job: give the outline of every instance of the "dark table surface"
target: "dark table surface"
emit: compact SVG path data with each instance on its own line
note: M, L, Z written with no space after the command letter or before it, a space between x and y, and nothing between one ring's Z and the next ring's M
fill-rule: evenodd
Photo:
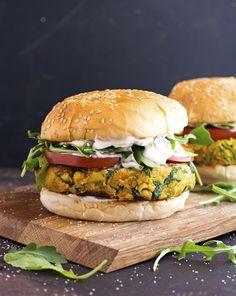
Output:
M10 266L3 262L3 257L4 253L14 246L21 247L21 245L0 237L0 296L52 295L56 296L63 295L87 295L91 296L100 295L108 296L131 295L148 295L146 296L158 295L195 296L193 295L206 296L210 295L218 296L222 296L236 295L236 265L229 262L224 254L216 256L211 263L203 263L201 255L190 255L187 259L180 262L176 259L176 255L169 255L162 259L160 266L155 274L151 269L154 260L150 260L109 274L100 273L86 280L78 282L64 278L53 272L47 271L40 272L24 271ZM21 185L33 182L33 176L28 176L23 179L19 179L19 170L15 169L0 169L0 191L16 185ZM236 244L236 231L218 238L229 244ZM72 268L78 274L88 271L90 269L74 264L67 263L66 268Z

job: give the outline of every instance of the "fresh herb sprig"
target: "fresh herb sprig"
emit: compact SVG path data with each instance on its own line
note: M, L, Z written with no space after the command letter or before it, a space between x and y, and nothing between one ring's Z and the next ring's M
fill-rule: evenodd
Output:
M193 162L190 162L189 164L190 168L195 174L196 179L197 183L201 186L203 186L203 183L200 175L197 169L197 168Z
M204 127L208 124L204 123L191 130L191 134L195 136L195 139L191 138L190 141L190 143L204 145L208 145L214 143L214 141L211 137L209 131Z
M27 246L20 250L14 248L4 255L4 261L12 266L20 268L26 270L52 270L57 272L66 277L71 279L80 280L88 278L95 274L105 266L108 262L107 260L103 260L99 265L89 272L85 274L79 276L74 273L72 269L68 270L63 268L62 264L67 262L62 255L58 252L54 246L48 246L38 247L35 243L31 243L27 245Z
M216 205L220 204L223 201L236 202L236 184L218 183L213 183L207 186L203 186L202 188L195 188L191 191L197 193L203 192L201 193L216 193L217 195L212 198L205 201L199 202L199 204L203 205L207 205L211 204Z
M38 141L38 143L32 148L30 150L26 160L23 162L22 167L21 178L25 175L27 171L35 171L36 185L36 191L40 191L43 185L45 173L49 164L44 155L45 148L46 149L48 149L49 145L48 141L42 140L40 138L40 134L36 132L34 132L28 131L28 136L30 139L34 139Z
M216 123L212 124L212 123L210 124L211 126L219 128L224 129L236 130L236 122L229 122L225 123L218 123L218 124Z
M26 173L28 171L35 171L36 183L36 191L40 191L43 185L45 177L45 173L49 165L47 160L44 155L44 151L47 150L54 152L66 153L67 152L71 153L72 152L78 152L85 157L90 157L94 152L92 146L89 142L85 143L81 148L73 144L69 143L68 144L64 143L57 143L48 141L40 138L40 133L28 131L28 137L31 139L37 140L38 142L34 147L30 149L27 159L23 162L21 176L22 178Z
M144 149L145 148L137 145L133 145L132 148L134 155L134 157L138 164L147 166L148 167L153 168L161 166L155 162L152 161L145 157L143 153Z
M222 241L216 240L210 240L201 245L196 244L193 240L189 239L181 246L183 247L173 247L167 248L161 251L160 255L157 257L153 265L153 271L156 271L158 267L160 261L165 255L174 252L179 253L178 260L181 260L185 258L188 253L201 253L205 256L204 261L211 261L215 255L222 253L226 253L228 257L228 258L232 263L236 264L236 245L232 246L224 244Z
M98 152L105 153L113 153L122 155L123 158L127 158L133 153L131 149L130 150L122 148L111 146L109 147L104 148L100 149L97 149Z
M191 139L196 140L196 136L194 134L190 133L188 134L187 134L183 136L175 136L175 139L181 144L188 144Z

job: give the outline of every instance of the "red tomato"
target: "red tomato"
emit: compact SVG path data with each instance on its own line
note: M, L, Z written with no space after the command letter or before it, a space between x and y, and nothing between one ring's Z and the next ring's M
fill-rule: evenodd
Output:
M88 158L80 156L78 156L66 153L61 153L51 152L46 150L44 153L47 160L50 164L57 164L75 167L88 168L100 168L98 169L108 168L112 167L119 163L120 158L118 157L98 158L94 158L92 157Z
M209 128L207 128L207 129L211 135L212 139L216 141L217 140L233 138L236 138L236 131L231 130L227 129L224 129L211 127ZM183 132L185 136L185 134L189 134L193 128L189 127L185 127Z
M179 163L184 162L191 162L195 159L194 158L193 156L179 157L181 156L171 156L168 160L168 162L181 162Z

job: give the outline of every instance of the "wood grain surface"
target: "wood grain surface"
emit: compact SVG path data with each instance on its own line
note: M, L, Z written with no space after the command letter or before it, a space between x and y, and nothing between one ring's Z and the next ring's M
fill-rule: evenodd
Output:
M26 244L33 241L41 245L54 245L69 260L93 268L104 259L108 259L109 263L104 269L105 273L120 269L133 264L144 261L153 257L162 249L170 246L181 245L186 239L191 238L198 242L232 231L236 230L236 206L231 203L222 203L221 205L204 207L197 204L201 201L209 198L209 195L191 194L183 211L179 212L168 218L161 220L141 222L117 223L98 223L94 222L78 221L57 216L49 212L43 208L39 200L39 196L34 190L34 186L22 186L6 192L0 193L0 236L8 238L21 243Z

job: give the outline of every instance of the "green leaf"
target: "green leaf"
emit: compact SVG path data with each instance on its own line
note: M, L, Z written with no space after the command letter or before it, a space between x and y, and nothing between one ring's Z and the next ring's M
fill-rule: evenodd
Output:
M121 154L123 158L127 158L129 156L133 153L131 150L126 150L123 148L116 147L110 146L111 147L107 147L102 149L98 149L96 150L102 153L110 153Z
M172 137L174 138L168 137L165 138L169 141L170 141L171 146L172 150L174 150L176 145L176 138Z
M135 160L141 165L144 165L151 168L159 167L159 164L156 163L146 158L143 154L144 147L142 147L137 145L133 145L132 148L134 155Z
M38 132L33 132L29 130L27 132L28 138L33 139L39 140L40 138L40 133Z
M202 188L194 189L193 192L211 192L219 194L217 195L212 198L205 201L199 202L200 205L207 205L212 204L217 205L221 203L223 201L236 202L236 184L218 183L220 182L216 183L213 183L209 185Z
M186 149L183 145L183 144L187 144L188 143L190 139L196 139L195 135L189 134L182 137L183 136L178 136L166 137L166 139L170 141L171 147L173 151L176 147L176 142L181 145L184 150L186 154L186 156L197 156L198 154L193 153Z
M236 122L229 122L227 123L213 123L215 124L211 123L210 125L217 128L225 129L236 130Z
M25 175L26 171L33 171L39 166L39 162L38 157L41 156L45 149L45 145L41 142L37 144L37 145L30 149L29 153L26 160L23 162L21 176L22 177Z
M210 134L208 130L205 128L206 124L207 123L204 123L200 125L192 130L191 129L191 134L195 136L196 139L191 138L190 141L190 143L204 145L208 145L214 143L214 140L212 139Z
M4 255L4 261L12 266L20 268L26 270L53 270L59 273L64 276L69 278L78 280L85 279L93 275L100 270L107 264L108 260L103 260L96 268L85 274L79 276L74 274L73 270L65 270L61 264L67 262L62 255L58 252L54 246L48 246L38 247L35 243L31 243L19 251L14 248Z
M189 164L191 171L195 173L196 179L199 185L202 186L203 186L203 183L200 175L196 167L193 162L190 162Z
M236 245L232 246L227 245L225 244L221 241L215 240L211 240L206 242L202 245L200 245L196 244L193 240L189 239L190 240L185 241L182 247L172 247L165 249L161 251L159 256L156 259L153 266L153 271L156 271L158 267L160 261L165 255L170 253L175 252L179 254L178 259L179 260L186 258L187 254L192 253L201 253L206 257L204 261L211 261L215 255L222 253L226 253L228 256L228 261L229 259L232 263L236 264Z
M46 260L52 263L67 263L67 262L62 255L58 252L54 246L42 246L40 247L36 245L37 244L32 242L20 250L14 249L14 248L9 251L12 255L12 253L23 254L28 254L33 255L44 258Z
M188 134L183 136L175 136L176 140L181 144L188 144L191 139L196 140L196 136L191 133Z
M36 181L36 190L39 192L43 186L44 182L45 176L46 171L49 165L49 164L44 155L42 153L38 158L38 168L35 173Z
M69 153L78 152L82 155L86 157L91 157L94 153L92 146L90 143L86 143L81 147L79 147L76 145L69 143L68 144L64 143L59 145L59 144L56 145L52 143L50 143L49 147L49 151L60 153Z

